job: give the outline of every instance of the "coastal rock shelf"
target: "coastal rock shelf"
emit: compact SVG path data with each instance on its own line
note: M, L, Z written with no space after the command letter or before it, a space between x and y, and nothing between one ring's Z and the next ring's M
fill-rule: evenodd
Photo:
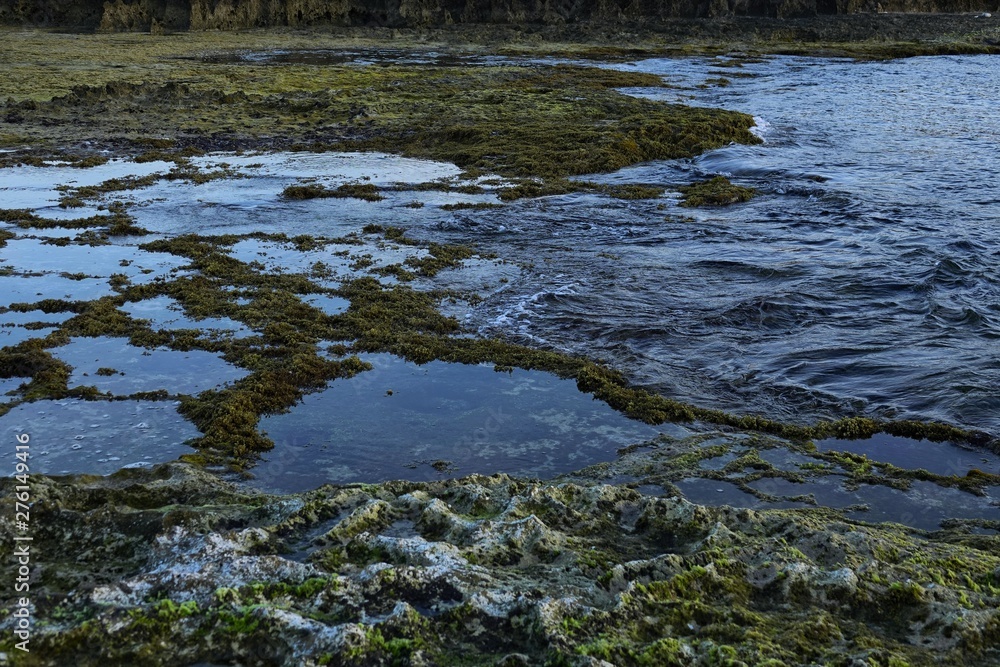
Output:
M498 475L434 482L328 487L295 496L267 496L225 483L194 467L175 464L150 471L125 471L105 480L82 479L75 483L38 478L33 491L40 507L33 549L45 554L37 566L34 613L52 620L33 634L30 656L17 664L74 664L84 666L130 661L153 666L203 663L248 665L519 664L596 664L717 665L721 656L735 664L801 665L824 664L997 664L996 632L1000 624L1000 537L958 530L928 534L895 525L873 526L845 520L826 510L759 510L703 507L672 496L652 497L594 475L587 480L538 482Z
M151 35L87 35L5 30L0 99L0 437L21 455L0 478L0 495L28 506L0 505L0 578L30 583L23 597L0 596L0 665L420 665L880 667L1000 664L999 305L995 196L997 69L988 54L894 62L773 56L682 42L708 55L677 57L665 34L650 58L599 44L518 44L467 49L397 36L388 50L370 33L216 32L163 37L185 13L117 0L99 8L108 29L149 27ZM970 35L906 45L901 31L836 52L877 58L900 53L990 53L999 30L986 23ZM282 22L282 4L190 6L205 27ZM895 17L863 18L836 26L897 26ZM30 615L30 653L12 638ZM546 8L565 19L594 7ZM30 540L30 567L13 549ZM409 16L437 22L430 5Z

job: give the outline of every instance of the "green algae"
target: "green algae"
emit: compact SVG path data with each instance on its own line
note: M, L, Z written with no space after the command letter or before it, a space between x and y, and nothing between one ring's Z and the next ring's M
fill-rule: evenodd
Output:
M487 210L501 208L501 205L493 203L481 202L476 203L462 202L457 203L440 205L440 209L448 211L465 210Z
M311 184L286 187L281 195L287 199L300 200L318 198L354 198L372 202L381 201L385 199L379 192L377 185L366 183L345 183L332 190L318 184Z
M97 185L76 187L64 186L59 186L55 189L62 193L58 205L63 208L80 207L86 205L85 199L96 200L109 193L122 192L139 189L153 185L160 179L161 175L154 174L140 177L136 176L128 176L119 178L109 179Z
M67 385L70 374L69 366L53 357L45 349L45 342L38 339L31 339L14 346L0 347L0 378L32 378L20 391L22 397L27 400L38 398L60 398L70 395Z
M705 80L705 82L699 86L700 88L721 87L731 86L732 82L729 78L723 77L710 77Z
M0 87L0 97L11 95L4 107L17 117L20 133L53 139L53 126L70 141L130 139L139 154L149 154L149 136L163 137L153 145L161 158L206 142L248 144L278 136L283 147L350 150L378 150L452 162L472 173L550 180L578 174L613 171L644 160L686 157L733 142L758 143L749 130L754 120L745 114L664 104L620 94L619 88L663 85L658 76L566 65L533 67L485 66L462 68L387 64L382 67L329 66L320 69L299 65L277 67L222 62L196 63L184 58L163 59L166 50L178 55L197 46L133 41L120 69L92 66L102 43L122 41L117 37L93 36L74 43L28 91L9 85ZM18 70L30 77L32 55L38 47L37 35L15 40L12 54ZM57 76L71 66L76 85L69 89ZM227 42L226 38L202 35L195 42ZM147 76L154 63L157 76Z
M660 197L664 192L664 188L656 186L637 184L625 184L623 185L610 185L601 187L601 191L610 196L621 199L629 200L654 199Z
M434 664L577 664L581 655L628 665L849 665L992 664L1000 651L997 537L971 547L947 534L927 536L894 525L872 526L846 521L833 511L756 511L694 506L675 498L650 498L613 484L521 481L501 475L426 483L400 482L325 488L290 497L249 494L188 465L171 464L144 471L128 471L106 478L37 479L34 489L47 529L35 534L35 545L47 555L36 580L38 624L29 657L86 665L131 660L157 666L210 660L243 664L410 664L418 659ZM298 627L313 636L349 636L349 641L304 645ZM232 573L221 585L199 574L222 564ZM399 519L412 521L414 537L394 538L392 528ZM307 556L309 569L274 555L294 552ZM85 580L91 595L63 595ZM0 521L6 531L12 518L3 514Z
M117 236L140 236L148 234L148 231L135 225L134 218L128 214L125 206L119 203L114 203L107 207L108 214L98 214L82 218L62 219L44 218L28 210L0 210L0 220L11 222L21 229L27 230L38 229L62 229L75 230L84 229L95 233L98 237Z
M678 188L683 195L681 206L688 207L719 206L725 206L748 201L754 197L756 193L755 189L734 185L725 176L716 176L705 181L691 185Z

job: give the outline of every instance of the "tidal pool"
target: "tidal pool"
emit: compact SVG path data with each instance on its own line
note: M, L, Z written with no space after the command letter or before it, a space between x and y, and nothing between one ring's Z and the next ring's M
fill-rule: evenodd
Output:
M183 306L170 296L161 296L139 301L126 303L120 309L134 318L149 320L151 329L197 329L219 335L227 335L236 338L250 336L255 333L245 325L229 318L210 318L194 319L187 316L184 312Z
M108 277L118 274L124 275L134 283L145 283L174 274L182 267L188 264L190 260L170 254L145 252L134 247L121 245L88 246L84 245L72 245L60 247L45 244L37 239L26 238L8 241L2 265L16 271L28 273L42 272L76 274L91 277Z
M319 235L335 237L358 231L365 225L374 222L411 221L429 216L445 217L436 207L413 209L405 206L413 202L497 201L495 196L409 191L408 186L446 179L457 179L462 171L453 164L375 153L285 153L241 155L215 154L191 161L207 172L221 168L230 169L241 177L214 180L198 184L182 180L163 181L125 195L128 200L142 205L132 210L138 225L155 233L246 234L257 232ZM349 182L376 185L385 200L374 202L351 198L325 198L305 200L286 200L281 195L286 187L305 183L319 184L331 190Z
M40 275L12 275L0 276L0 305L7 306L16 303L34 303L47 299L59 299L71 301L88 301L113 293L106 279L96 278L73 279L57 275L44 274ZM9 256L6 248L3 257Z
M690 502L712 506L725 505L736 507L766 507L765 503L751 494L744 491L731 482L701 478L691 478L678 481L675 485Z
M0 403L8 403L17 400L17 395L11 395L24 383L30 382L30 378L23 378L13 377L15 378L0 379Z
M111 179L133 176L142 176L169 171L174 165L170 163L157 161L139 164L128 160L114 159L102 165L85 168L57 165L43 167L27 166L0 169L0 198L3 202L2 208L15 209L34 209L39 216L56 218L77 217L81 216L81 209L69 212L57 206L61 193L56 189L60 184L75 187L94 186ZM93 211L88 211L82 215L90 215Z
M247 375L246 371L227 363L214 354L197 350L183 352L160 348L149 350L133 346L125 338L74 338L66 345L52 349L51 354L74 367L68 383L70 387L95 386L99 391L121 396L141 392L164 390L171 394L195 394L236 380Z
M688 500L695 503L715 506L722 505L760 510L817 507L828 507L847 510L846 517L871 523L894 522L925 530L939 530L944 521L951 519L994 519L1000 515L1000 487L989 488L985 496L975 496L953 488L943 488L931 482L916 481L906 490L877 485L862 485L854 490L845 489L840 476L825 476L808 479L802 484L779 478L766 478L748 483L749 487L777 498L773 501L763 500L727 481L702 478L690 478L679 481L676 485Z
M29 329L24 327L4 325L0 327L0 347L13 346L28 340L44 338L55 330L54 328Z
M125 467L146 466L175 459L180 456L195 451L182 443L199 435L197 429L176 412L176 402L138 401L121 401L45 400L18 405L0 419L0 433L6 442L14 442L15 435L25 433L31 436L29 465L31 472L55 475L80 473L107 475ZM13 450L11 446L9 474L13 473Z
M310 295L302 297L302 301L321 310L328 315L336 315L345 312L350 305L350 301L341 297L330 295L321 294L319 295Z
M427 480L443 476L504 472L544 478L615 458L617 448L656 437L659 429L624 417L606 405L579 391L574 382L536 371L495 372L492 367L433 362L419 366L388 354L362 356L375 368L352 379L334 381L327 390L306 396L290 413L263 418L259 427L277 444L252 471L252 485L270 491L300 491L326 483L373 482L395 479Z
M0 313L0 326L22 326L35 323L45 323L55 325L60 324L74 315L71 313L46 313L41 310L33 310L29 311L9 311L4 313Z
M963 476L973 469L1000 475L1000 456L991 452L976 450L946 443L937 443L894 436L886 434L877 434L871 438L860 440L847 440L829 439L817 441L816 446L819 451L843 451L864 455L873 460L891 464L904 469L923 469L936 474L948 476L953 475Z

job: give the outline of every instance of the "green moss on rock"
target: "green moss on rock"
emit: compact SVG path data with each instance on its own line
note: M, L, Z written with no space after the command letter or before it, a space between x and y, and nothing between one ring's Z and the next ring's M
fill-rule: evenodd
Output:
M708 180L691 185L678 188L683 195L681 206L690 207L717 206L725 206L748 201L754 197L756 193L755 189L734 185L725 176L716 176Z
M183 463L101 477L35 478L33 489L39 521L33 545L46 554L33 579L37 625L24 664L102 664L141 660L142 664L165 665L210 661L246 664L497 664L577 665L584 655L622 665L804 665L865 663L889 665L992 664L1000 649L996 537L977 547L891 525L873 526L847 521L836 513L698 507L678 498L645 496L615 484L522 481L502 475L425 483L403 482L323 488L289 497L248 492ZM12 515L0 514L0 530L11 530ZM394 529L401 520L412 527L405 538ZM85 584L88 595L65 595Z

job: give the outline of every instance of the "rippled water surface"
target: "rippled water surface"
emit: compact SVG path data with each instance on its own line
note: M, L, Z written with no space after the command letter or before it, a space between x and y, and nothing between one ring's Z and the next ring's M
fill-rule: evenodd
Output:
M592 196L559 197L534 201L467 220L475 235L535 263L536 271L477 312L480 329L610 359L639 381L671 395L740 412L766 413L799 422L849 414L941 420L1000 434L1000 187L1000 127L995 118L1000 78L997 56L919 58L883 63L777 58L736 68L717 68L711 60L648 60L621 67L659 74L681 89L629 90L632 94L745 111L757 117L763 144L724 148L688 161L645 164L605 177L609 181L653 183L668 187L720 173L761 193L753 202L728 208L682 210L660 201L622 203ZM722 75L731 85L693 91L699 83Z
M0 226L13 235L0 252L0 346L43 339L73 314L44 309L46 299L88 301L116 293L112 282L126 278L134 284L179 280L196 272L184 258L137 247L155 236L236 234L223 251L265 275L296 274L314 281L317 291L300 298L333 316L351 304L329 291L363 274L390 285L397 279L378 270L428 251L369 235L313 248L250 235L258 232L339 236L355 234L369 223L401 226L412 239L475 245L481 257L412 284L416 288L475 292L482 300L445 300L440 307L474 332L603 360L637 383L686 402L802 423L851 415L940 420L1000 436L1000 189L1000 129L994 119L1000 81L998 57L943 57L879 63L777 58L733 66L711 59L658 59L613 66L659 74L673 87L625 91L655 99L745 111L756 116L760 145L726 147L690 160L653 162L587 180L660 186L663 197L630 201L594 194L575 194L501 203L491 185L474 195L456 166L373 153L210 155L197 161L206 170L230 164L241 176L200 183L166 179L119 195L149 234L100 246L70 243L74 230ZM546 477L616 457L616 450L657 434L544 373L432 364L421 368L379 356L375 369L308 395L286 414L265 416L260 425L278 445L254 471L260 486L283 491L322 483L502 471ZM20 403L27 377L0 380L0 402L19 405L0 419L0 430L30 426L54 435L48 471L109 471L124 465L173 458L197 431L174 410L174 398L235 382L246 374L212 352L135 348L126 339L78 337L48 341L52 355L72 367L70 385L113 394L116 401L57 403L70 419L42 402ZM64 218L56 187L166 168L114 160L96 169L22 168L0 170L0 206L25 206L44 218ZM818 443L821 450L845 449L898 465L963 476L973 468L996 473L997 459L984 453L894 439ZM261 335L261 322L202 316L162 294L118 307L156 330L195 329L215 343ZM717 174L759 190L756 200L727 208L680 208L678 187ZM844 492L836 479L812 489L779 489L772 494L841 507L868 504L869 517L883 519L894 494ZM315 181L330 187L357 181L372 182L386 197L378 202L332 198L298 201L280 196L286 185ZM679 485L694 497L742 503L746 488L728 494L727 482L691 479ZM127 435L147 421L136 392L162 392L154 438ZM73 439L85 429L125 435L91 451ZM967 510L975 517L995 514L996 486ZM920 519L932 527L963 503L944 494L940 511ZM483 431L493 409L514 416L506 428ZM732 452L706 460L704 470L718 472L734 460ZM911 501L932 505L931 484ZM777 467L796 466L783 449ZM444 179L451 190L420 187ZM486 210L448 206L487 204Z

